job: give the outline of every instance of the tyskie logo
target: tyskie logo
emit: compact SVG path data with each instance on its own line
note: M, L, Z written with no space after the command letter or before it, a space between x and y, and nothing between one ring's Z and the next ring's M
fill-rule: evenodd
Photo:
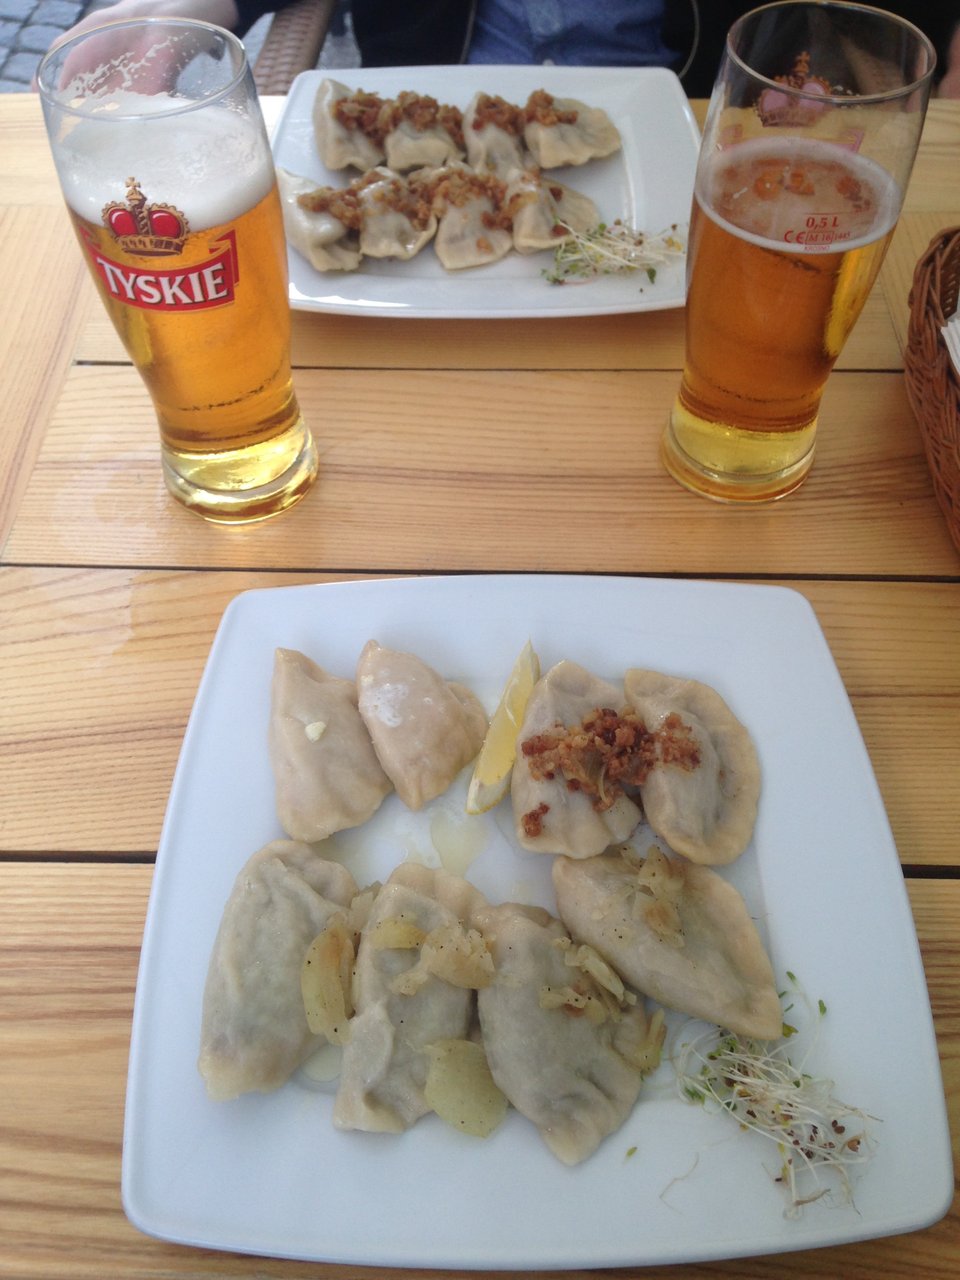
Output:
M230 230L210 245L210 258L187 267L140 267L116 261L99 248L93 236L85 230L84 241L95 270L109 293L120 302L139 308L161 311L197 311L233 303L239 272L235 234ZM132 256L162 258L180 255L189 232L189 225L184 215L171 204L148 203L135 178L127 178L127 203L110 202L102 210L102 222L121 249Z
M805 127L814 124L821 114L829 108L829 99L846 92L822 77L811 73L809 53L803 52L797 57L791 74L775 77L776 83L782 85L783 89L766 88L761 92L755 106L764 126L771 127Z

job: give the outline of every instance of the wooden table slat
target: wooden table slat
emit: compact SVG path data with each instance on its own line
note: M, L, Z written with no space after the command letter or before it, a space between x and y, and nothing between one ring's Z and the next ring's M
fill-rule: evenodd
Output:
M321 478L306 499L284 519L238 530L206 524L169 502L161 480L155 422L144 389L130 368L77 368L68 376L7 543L7 562L241 567L251 565L333 572L366 569L386 571L499 569L716 574L958 575L960 560L937 505L919 433L899 374L837 373L826 388L815 470L801 490L783 503L739 510L689 495L664 474L658 458L658 440L676 388L675 374L608 371L300 371L297 383L304 412L316 432L321 459ZM612 508L617 510L617 537L609 534Z
M50 412L67 370L79 328L88 311L85 291L80 288L87 276L62 209L33 210L0 203L0 239L3 267L0 294L0 367L5 373L3 391L3 430L0 434L0 546L2 550L40 446Z

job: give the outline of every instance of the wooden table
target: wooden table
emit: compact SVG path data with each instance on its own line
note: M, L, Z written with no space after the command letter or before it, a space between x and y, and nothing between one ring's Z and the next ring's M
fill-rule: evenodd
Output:
M937 228L960 223L960 103L933 103L904 216L880 280L827 388L818 461L805 487L780 505L741 512L686 494L659 470L656 444L681 368L681 312L576 320L442 323L295 315L294 356L302 405L319 438L323 470L317 487L294 512L261 527L231 530L205 524L173 504L162 485L150 402L99 307L66 221L35 98L0 96L0 548L0 708L0 1277L362 1277L374 1272L206 1253L145 1239L123 1217L119 1188L124 1083L139 945L161 821L185 723L216 626L229 599L250 587L410 573L489 571L576 571L783 582L803 593L814 606L847 686L876 771L903 862L927 971L956 1143L960 1125L960 562L937 507L903 384L901 355L912 266ZM957 1201L947 1218L924 1232L838 1249L674 1269L672 1276L941 1277L960 1275L960 1220Z

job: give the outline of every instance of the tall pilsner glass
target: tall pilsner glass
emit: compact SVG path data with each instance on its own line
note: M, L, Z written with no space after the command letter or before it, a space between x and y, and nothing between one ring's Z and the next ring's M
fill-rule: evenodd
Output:
M69 41L47 55L38 74L46 125L60 182L82 251L114 325L150 392L159 422L164 477L169 490L183 504L209 519L224 522L256 521L289 507L305 493L317 474L317 454L292 386L289 353L290 325L286 257L282 219L270 149L243 46L232 34L204 23L171 19L113 23Z
M685 366L681 385L662 442L661 457L672 476L693 491L720 500L749 502L780 498L800 485L811 467L823 386L865 302L893 234L924 121L935 57L930 41L911 24L891 14L855 4L787 1L748 12L730 30L705 124L695 184L688 257Z

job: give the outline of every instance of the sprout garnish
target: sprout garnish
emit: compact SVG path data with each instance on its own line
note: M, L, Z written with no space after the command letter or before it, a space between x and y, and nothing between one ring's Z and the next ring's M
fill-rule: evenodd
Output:
M703 1105L715 1104L733 1116L743 1129L751 1130L776 1143L781 1162L775 1180L788 1194L787 1217L798 1218L804 1207L835 1190L845 1203L852 1203L851 1167L865 1164L873 1154L868 1125L874 1117L833 1097L833 1081L808 1074L803 1068L817 1040L815 1035L798 1066L789 1061L786 1041L797 1032L786 1024L784 1040L771 1044L712 1029L682 1045L675 1061L679 1091L686 1100ZM822 999L817 1006L817 1026L827 1010ZM823 1184L823 1175L833 1178L834 1186Z
M549 283L584 282L602 275L640 271L644 271L651 283L655 282L658 268L682 258L685 248L676 225L657 234L640 233L618 220L611 224L602 223L590 231L580 233L561 221L560 225L569 236L555 249L553 269L542 272Z

